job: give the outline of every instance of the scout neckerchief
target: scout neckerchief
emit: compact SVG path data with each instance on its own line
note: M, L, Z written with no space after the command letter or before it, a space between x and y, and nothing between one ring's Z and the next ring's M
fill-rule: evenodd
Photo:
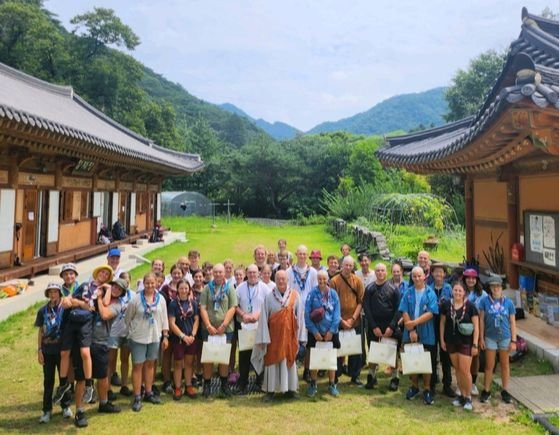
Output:
M465 316L467 303L467 299L464 299L462 307L462 313L460 319L456 319L457 313L457 312L454 306L454 301L452 298L450 301L450 306L451 318L453 322L454 326L454 329L456 329L458 324L461 323Z
M329 312L333 310L333 306L331 302L330 301L330 289L327 289L326 293L324 295L322 292L319 287L319 292L321 296L321 303L325 310L329 311Z
M144 316L148 319L150 324L152 324L155 322L153 313L155 311L160 299L160 294L157 292L154 293L154 302L151 304L148 303L145 296L144 291L140 291L140 296L141 302L144 309Z
M55 307L51 307L49 302L45 307L43 317L43 321L46 331L45 338L58 339L60 336L60 325L61 327L63 309L61 305Z
M194 312L191 299L189 298L185 300L181 300L180 298L177 298L176 301L178 305L180 312L180 318L183 320L187 318L192 316ZM185 304L184 306L185 301L188 307L185 311Z
M290 297L291 291L290 289L287 289L283 295L277 290L277 286L272 290L272 294L275 299L281 306L283 309L287 304L288 302Z
M213 302L215 311L219 310L221 306L221 302L223 301L229 290L229 283L226 281L220 286L217 292L215 290L215 281L211 281L207 284L210 292L210 296Z
M301 274L298 270L299 266L295 265L292 268L296 282L301 292L304 292L307 276L308 278L308 273L310 268L307 265L304 270L304 274Z
M70 295L75 291L73 290L79 287L79 285L78 281L76 281L70 286L69 287L64 284L62 286L62 296L65 297L69 296Z

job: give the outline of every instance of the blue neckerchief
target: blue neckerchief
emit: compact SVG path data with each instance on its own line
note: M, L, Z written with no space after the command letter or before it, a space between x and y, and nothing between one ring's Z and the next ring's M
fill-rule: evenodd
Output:
M140 294L141 301L143 306L146 318L149 319L150 324L154 323L153 311L154 312L159 302L160 298L160 294L157 292L155 292L154 301L152 304L148 304L146 299L145 296L144 291L141 291Z
M61 305L59 305L55 308L51 308L49 304L44 306L43 321L45 328L46 332L45 337L49 338L56 339L60 338L61 333L60 326L61 326L63 309Z
M225 298L228 293L229 289L229 282L225 281L220 287L216 294L215 289L215 281L211 281L207 283L210 293L210 295L214 304L214 310L219 310L221 303Z
M125 293L118 298L121 307L118 319L122 319L124 317L127 307L127 306L131 300L132 296L132 293L130 289L127 289Z
M328 289L326 294L326 298L323 297L322 293L318 287L317 287L319 294L321 298L321 301L323 308L329 312L331 312L333 310L333 306L331 302L330 301L330 289Z
M301 276L296 268L295 264L292 268L295 278L296 281L301 293L304 292L306 281L310 268L307 268L303 278L302 276Z
M177 297L176 302L179 308L180 312L180 318L184 320L185 319L192 316L194 312L192 302L189 297L186 301L184 301ZM185 302L188 304L188 308L185 310L183 303Z

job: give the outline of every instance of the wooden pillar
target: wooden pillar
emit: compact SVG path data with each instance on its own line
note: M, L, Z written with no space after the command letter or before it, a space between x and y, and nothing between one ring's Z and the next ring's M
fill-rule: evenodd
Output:
M473 179L471 175L467 175L465 182L465 218L466 240L466 258L468 261L475 256L474 247L475 234L474 219L474 209L473 186Z
M518 288L518 268L511 263L511 250L512 244L519 242L519 212L518 207L519 187L518 176L510 173L507 178L507 213L509 246L503 247L509 251L505 252L505 256L508 260L505 266L507 276L510 287L514 288Z

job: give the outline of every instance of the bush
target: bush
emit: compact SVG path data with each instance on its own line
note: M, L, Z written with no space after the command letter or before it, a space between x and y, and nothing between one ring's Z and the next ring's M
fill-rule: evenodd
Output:
M298 214L295 219L292 220L294 224L299 226L316 225L325 224L329 223L329 217L322 215L311 214L310 216L305 216L302 214Z

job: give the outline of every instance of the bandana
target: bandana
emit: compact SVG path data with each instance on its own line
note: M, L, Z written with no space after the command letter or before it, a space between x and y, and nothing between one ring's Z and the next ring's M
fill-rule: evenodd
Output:
M308 274L308 272L310 268L308 266L305 270L304 268L304 273L300 273L297 265L296 265L292 267L292 269L293 273L298 286L301 292L304 292L306 281Z
M180 312L180 318L184 320L185 319L189 317L192 317L194 312L192 302L190 298L185 301L181 300L177 298L177 302ZM185 311L185 304L187 305L187 309Z
M60 339L61 333L62 314L64 310L60 304L56 307L52 307L48 303L44 308L43 320L44 324L45 338L54 339Z
M229 289L229 282L225 281L219 288L217 292L215 290L215 281L211 281L207 284L209 289L211 298L214 304L214 310L216 311L220 309L221 303L225 298L228 293Z
M145 316L148 319L150 324L154 324L154 317L153 313L155 312L160 299L160 295L157 291L154 296L154 301L152 304L148 304L146 299L145 296L144 291L140 291L140 296L143 308L144 308Z

